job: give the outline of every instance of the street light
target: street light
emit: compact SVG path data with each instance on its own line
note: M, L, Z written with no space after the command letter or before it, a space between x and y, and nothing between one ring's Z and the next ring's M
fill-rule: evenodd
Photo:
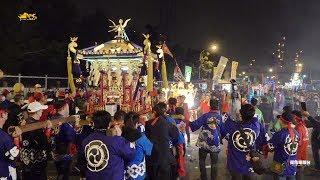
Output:
M219 47L215 44L214 43L211 47L211 50L216 51L218 48Z
M273 72L273 69L271 68L270 67L269 72Z
M243 72L241 73L244 75L247 73Z

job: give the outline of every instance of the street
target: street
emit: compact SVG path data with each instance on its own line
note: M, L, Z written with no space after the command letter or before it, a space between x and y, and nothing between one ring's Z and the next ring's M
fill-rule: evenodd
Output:
M185 155L187 176L180 179L185 180L196 180L200 179L200 173L198 157L198 149L195 145L197 140L199 131L191 133L191 146L187 147L186 157ZM218 180L225 180L232 179L226 167L227 161L226 152L227 142L228 141L224 140L224 144L222 146L222 150L219 154L218 167ZM311 171L307 166L304 173L304 180L313 180L320 179L316 176L320 176L320 172ZM56 179L56 171L52 161L50 160L48 170L48 179L52 179L52 180ZM268 173L263 175L257 175L257 180L268 180L272 179L272 173ZM209 178L210 175L210 159L209 154L206 161L207 174ZM271 165L273 153L269 153L269 157L265 162L266 166ZM311 161L311 165L313 164L311 147L309 144L308 151L309 158ZM70 179L73 180L77 180L80 178L76 176L71 176Z
M198 156L198 149L195 145L198 136L198 132L197 131L193 133L191 133L191 147L187 147L186 160L186 169L188 173L187 177L186 177L182 179L189 180L195 180L200 179L200 174ZM222 146L222 150L219 154L218 165L218 175L220 175L216 178L219 180L226 180L231 179L231 177L227 169L226 170L227 165L226 148L228 143L225 139ZM320 176L320 171L318 172L314 172L310 170L311 169L307 167L305 170L304 175L304 179L309 180L313 180L320 179L316 176ZM260 180L269 180L273 177L271 173L266 174L262 175L257 175L257 179ZM210 160L209 153L206 160L207 175L209 179L210 173ZM267 160L265 160L266 167L268 167L272 164L273 153L269 153L269 156ZM311 148L309 144L308 151L308 156L311 161L311 165L313 164Z

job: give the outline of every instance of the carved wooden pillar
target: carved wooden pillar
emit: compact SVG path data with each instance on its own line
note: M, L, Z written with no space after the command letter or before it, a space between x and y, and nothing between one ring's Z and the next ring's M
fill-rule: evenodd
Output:
M99 104L102 106L106 104L108 100L107 94L108 96L107 92L109 89L108 79L108 75L105 71L101 71L100 74L100 84L101 96Z

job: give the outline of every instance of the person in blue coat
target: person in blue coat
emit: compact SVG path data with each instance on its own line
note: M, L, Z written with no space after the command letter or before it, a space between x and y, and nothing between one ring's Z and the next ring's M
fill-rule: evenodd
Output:
M199 163L201 176L201 180L206 180L207 178L205 163L206 158L208 153L210 154L211 164L211 179L217 179L217 171L218 155L221 150L220 141L221 143L221 135L220 133L223 127L222 124L222 118L219 112L219 102L214 99L210 99L210 111L204 114L196 120L190 123L190 127L193 132L201 128L201 132L199 134L198 140L196 145L199 147Z
M153 111L155 114L155 118L146 122L146 129L145 133L149 140L153 143L153 147L152 151L151 156L146 158L147 166L148 180L158 180L171 179L173 170L174 171L171 167L177 163L172 153L172 149L170 142L177 142L178 136L179 136L179 132L176 126L170 123L165 113L167 110L167 105L163 101L154 106Z
M73 153L76 148L75 143L76 133L74 127L70 124L72 123L63 123L55 130L53 148L53 157L54 161L58 174L58 180L60 176L63 180L67 180L71 171L71 166L73 155L75 153ZM53 119L57 119L62 118L69 117L69 107L68 103L64 100L57 100L59 101L55 102L54 106L57 112L52 118Z
M7 108L12 104L11 101L12 97L13 99L12 94L12 92L7 89L4 89L2 92L2 94L5 98L3 102L0 104L6 108Z
M85 178L86 166L86 160L84 156L85 155L81 155L82 143L83 140L92 133L94 132L93 126L90 124L92 123L90 118L86 118L89 116L86 113L87 101L83 98L79 98L76 102L76 107L80 108L77 114L80 115L80 119L88 121L88 125L78 125L75 127L76 131L76 149L78 154L77 157L77 161L75 169L80 173L80 177L83 178Z
M183 117L184 110L182 107L178 107L176 108L175 109L175 114L173 114L170 116L166 116L166 119L175 126L177 127L179 134L177 141L173 142L172 141L173 148L172 146L173 153L175 156L177 163L176 167L173 167L173 173L172 173L174 177L184 177L186 176L185 163L184 154L185 156L185 137L184 139L185 128L184 115Z
M285 164L285 169L283 173L281 174L275 174L275 179L283 180L288 179L292 180L296 178L295 177L297 170L297 152L300 139L300 135L299 134L296 130L292 128L292 122L294 118L291 112L285 112L280 116L279 120L280 119L281 130L276 132L270 140L268 145L270 149L274 149L274 156L273 160L281 164Z
M126 164L125 173L125 178L131 180L142 180L145 178L146 172L146 167L145 156L150 156L152 151L153 145L149 139L148 139L144 133L142 133L137 129L139 124L139 115L134 112L130 112L125 115L124 120L124 125L122 133L122 136L128 140L128 141L133 142L135 141L136 145L136 151L137 151L136 155L131 161Z
M82 145L82 149L81 151L85 156L87 163L86 180L117 180L124 179L125 162L130 162L136 155L135 143L131 143L121 136L110 136L106 134L111 124L111 116L109 112L103 111L98 111L93 114L94 130L95 132L91 134L83 140Z
M229 133L228 144L227 167L233 179L254 179L255 177L253 169L250 161L249 146L245 142L239 130L239 126L242 126L244 132L249 142L253 149L257 149L256 144L259 144L262 148L262 146L267 144L267 139L268 137L263 126L255 116L255 111L254 107L250 104L244 104L240 110L241 120L236 120L231 119L229 115L223 125L223 129L221 132L223 138Z
M13 137L11 137L2 129L4 124L8 118L8 114L5 107L1 104L0 111L0 179L4 179L8 180L17 179L17 175L15 165L15 161L18 159L19 151L18 147L15 145L12 138L17 138L21 135L21 130L17 128L15 132L10 135Z

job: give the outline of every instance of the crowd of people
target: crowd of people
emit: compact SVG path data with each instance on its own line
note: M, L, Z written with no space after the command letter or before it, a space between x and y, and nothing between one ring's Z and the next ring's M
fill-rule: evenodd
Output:
M6 89L2 91L2 99L0 109L0 131L1 135L0 156L0 177L11 179L47 179L47 168L48 160L53 160L58 174L58 179L68 179L73 171L83 179L106 179L110 180L131 179L146 179L151 180L178 179L187 175L185 164L186 149L190 143L190 131L200 131L196 145L199 149L199 167L202 180L208 179L207 175L205 161L209 153L211 162L211 174L210 179L218 179L218 159L224 139L228 141L227 150L227 167L233 179L255 179L254 173L265 173L265 168L261 162L260 151L267 158L268 152L274 152L271 170L276 179L292 179L299 178L308 159L307 149L309 142L308 127L313 127L311 139L315 169L320 170L320 160L319 156L320 144L320 119L316 112L301 110L295 105L293 97L291 105L289 101L283 107L283 112L274 117L274 113L277 108L277 93L266 93L259 97L256 92L250 99L246 96L239 94L235 97L225 92L204 93L192 112L185 101L185 96L170 97L164 102L156 102L151 111L146 114L139 112L125 112L119 109L113 116L107 111L91 111L88 105L90 101L90 95L81 89L76 92L66 91L59 91L55 93L45 93L37 86L26 102L23 95L18 93L13 96L12 92ZM80 125L73 122L61 123L57 126L52 125L54 120L71 116L77 114L88 123ZM23 133L19 126L29 126L37 122L43 122L47 127Z
M202 95L202 99L196 105L200 111L200 117L196 120L189 123L192 131L202 128L198 138L199 156L199 164L201 175L201 179L207 179L204 160L209 152L211 160L211 179L217 179L217 164L218 154L220 151L221 139L225 138L228 142L227 151L227 167L233 179L256 179L253 172L260 170L252 168L254 163L252 160L250 147L264 155L266 159L269 152L273 152L273 162L270 169L265 172L271 172L275 175L275 179L300 179L305 166L310 165L310 160L308 156L309 135L307 128L313 128L311 137L311 141L314 164L313 170L319 171L319 143L320 145L319 132L320 118L318 115L318 94L314 92L292 92L284 90L278 90L275 92L271 91L260 95L255 91L252 96L245 93L239 94L235 98L223 91L219 92L212 92ZM302 110L300 104L302 102L306 102L308 111ZM275 167L281 167L281 171L275 171ZM240 115L238 116L231 116L232 112ZM214 100L218 100L221 105L217 105ZM246 135L242 135L241 131L244 131ZM204 150L206 155L202 155ZM238 107L241 102L240 108Z
M53 160L57 171L57 179L68 179L72 172L83 178L92 179L131 179L171 179L187 175L184 166L185 144L184 135L186 131L187 105L173 98L169 99L171 103L170 108L163 102L155 105L152 113L142 115L135 112L126 112L119 110L112 116L108 111L98 111L92 112L88 106L91 97L81 89L74 92L67 90L54 93L42 92L40 88L35 86L34 92L25 100L23 94L12 92L6 89L1 94L6 98L1 103L1 134L5 134L2 144L5 148L1 150L1 167L0 177L11 179L47 179L47 166L49 160ZM52 122L56 119L65 118L76 114L80 115L81 119L89 122L85 125L78 125L73 122L61 123L56 128ZM41 128L23 133L19 127L32 125L37 122L42 122L46 124L46 128ZM145 121L152 117L153 121ZM7 130L14 126L14 130Z

